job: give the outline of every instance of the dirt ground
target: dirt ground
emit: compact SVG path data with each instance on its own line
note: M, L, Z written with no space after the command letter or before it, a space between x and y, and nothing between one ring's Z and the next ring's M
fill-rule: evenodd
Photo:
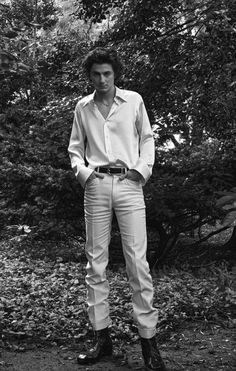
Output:
M176 371L180 370L191 371L201 371L205 370L224 371L231 371L236 370L236 344L235 329L231 329L215 324L205 326L203 322L195 323L186 323L176 331L172 333L166 341L162 341L159 348L167 367L168 371ZM76 348L73 346L54 346L50 347L41 345L31 344L12 344L7 348L2 346L0 360L0 371L83 371L117 371L144 370L143 361L141 355L141 349L139 343L131 345L125 345L118 349L115 348L115 353L113 357L104 360L93 366L79 366L76 361L77 355L84 345L79 343Z

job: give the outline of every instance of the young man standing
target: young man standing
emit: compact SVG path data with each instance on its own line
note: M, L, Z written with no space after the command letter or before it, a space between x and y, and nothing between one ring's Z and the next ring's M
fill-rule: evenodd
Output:
M109 285L106 276L112 217L113 210L116 215L121 235L123 251L126 263L126 270L133 293L132 299L134 319L136 320L141 341L142 352L147 369L162 371L166 370L155 341L156 326L158 318L157 310L153 306L153 286L148 264L146 260L146 250L147 246L145 206L142 187L147 181L151 175L154 161L154 141L150 124L142 98L137 92L119 89L115 85L115 81L121 70L121 64L114 50L98 48L88 54L84 61L83 68L95 89L94 93L81 99L76 106L71 136L68 150L72 167L78 180L85 190L84 199L84 205L86 229L86 239L87 273L86 277L87 293L88 315L96 335L96 345L86 354L81 354L78 358L78 364L89 364L97 362L104 356L112 354L112 345L108 328L110 323L108 297L109 291Z

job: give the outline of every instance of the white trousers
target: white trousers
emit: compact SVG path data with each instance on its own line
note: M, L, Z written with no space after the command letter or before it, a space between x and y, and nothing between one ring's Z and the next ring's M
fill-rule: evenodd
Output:
M86 277L88 313L89 318L94 330L100 330L110 325L108 297L109 293L109 284L106 277L106 269L108 262L108 248L110 240L110 236L113 212L114 211L116 215L121 235L123 251L126 263L126 269L132 291L133 315L137 323L140 336L144 338L150 338L155 335L158 316L157 310L153 306L153 286L148 264L146 258L147 241L146 232L146 223L145 206L142 187L141 183L136 182L126 179L120 181L118 175L111 175L105 174L103 179L97 178L88 183L85 188L84 204L86 228L86 254L88 262L86 269L87 273Z

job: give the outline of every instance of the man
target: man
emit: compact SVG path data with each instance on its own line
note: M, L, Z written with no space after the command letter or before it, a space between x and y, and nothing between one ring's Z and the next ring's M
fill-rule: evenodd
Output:
M78 364L88 364L97 362L104 356L112 354L112 344L108 330L110 323L108 298L109 290L109 285L106 278L106 267L108 263L108 248L110 240L112 213L115 212L119 226L129 282L133 291L132 297L134 317L137 323L140 337L143 356L147 369L161 371L166 370L156 345L155 338L157 319L157 311L153 306L153 286L148 264L146 260L146 230L145 207L142 187L151 175L154 158L154 143L152 131L142 98L138 93L120 89L115 86L115 79L119 76L121 69L121 64L114 50L98 48L88 54L84 61L83 68L95 89L94 93L81 99L76 106L70 142L68 149L72 167L78 180L85 190L84 199L84 205L86 229L86 239L87 273L86 277L87 293L88 315L96 336L96 345L86 354L81 354L78 358Z

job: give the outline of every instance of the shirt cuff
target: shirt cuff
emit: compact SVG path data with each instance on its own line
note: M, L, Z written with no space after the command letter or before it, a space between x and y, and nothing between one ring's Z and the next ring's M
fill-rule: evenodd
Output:
M145 185L146 183L149 179L152 173L152 168L151 164L150 166L145 163L140 159L139 160L135 166L132 168L137 171L141 174L142 178L141 183L142 181L142 185Z
M94 172L94 170L86 167L84 167L79 170L78 170L76 165L73 169L75 173L75 175L77 179L83 188L85 187L85 184L90 175Z

